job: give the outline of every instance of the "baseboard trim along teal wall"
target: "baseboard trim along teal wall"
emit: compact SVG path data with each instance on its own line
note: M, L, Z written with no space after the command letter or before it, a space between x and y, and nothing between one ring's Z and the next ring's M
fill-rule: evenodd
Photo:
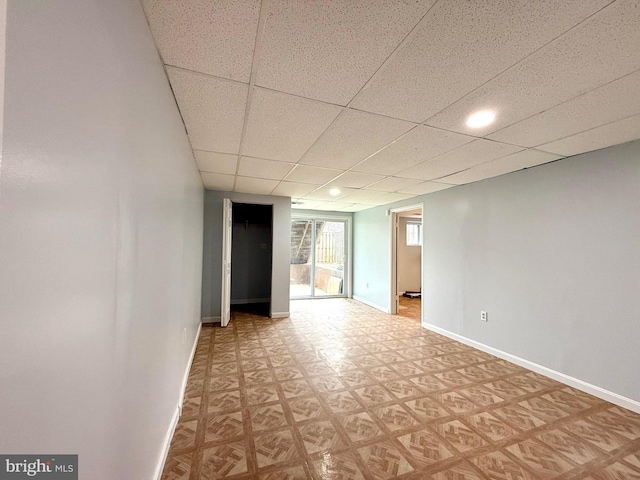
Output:
M390 310L387 308L360 297L354 295L352 298L357 301L388 314L390 313Z
M177 407L173 416L166 435L162 445L160 456L154 475L154 480L160 480L170 447L172 438L174 434L178 422L182 412L183 403L189 375L195 354L201 331L202 324L199 324L197 330L183 379L180 395Z
M423 327L436 333L440 334L457 341L515 364L572 387L637 413L640 413L640 402L634 400L573 377L535 363L479 342L473 340L427 323L422 323Z

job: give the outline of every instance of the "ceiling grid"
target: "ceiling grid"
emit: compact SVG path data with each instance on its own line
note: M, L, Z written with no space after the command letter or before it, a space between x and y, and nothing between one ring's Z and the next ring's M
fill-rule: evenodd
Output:
M365 5L347 0L222 0L214 3L207 0L141 0L179 108L206 188L291 197L295 207L326 210L357 211L554 161L569 156L640 138L640 0L471 0L467 2L426 0L407 2L372 0ZM483 109L495 117L493 123L471 129L465 122L470 115Z

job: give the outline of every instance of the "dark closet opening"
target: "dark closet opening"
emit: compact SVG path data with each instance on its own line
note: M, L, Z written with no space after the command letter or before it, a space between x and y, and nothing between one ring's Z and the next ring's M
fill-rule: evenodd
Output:
M231 269L231 311L240 311L263 316L270 316L270 308L272 280L273 205L243 204L234 202L232 208L233 225L232 230Z

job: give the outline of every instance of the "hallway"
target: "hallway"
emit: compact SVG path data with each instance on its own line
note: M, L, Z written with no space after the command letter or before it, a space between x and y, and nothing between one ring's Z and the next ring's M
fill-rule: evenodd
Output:
M227 328L203 326L187 389L183 415L176 430L162 480L230 478L243 479L454 479L640 479L640 416L420 327L418 320L388 315L349 299L292 301L291 319L270 319L237 312Z

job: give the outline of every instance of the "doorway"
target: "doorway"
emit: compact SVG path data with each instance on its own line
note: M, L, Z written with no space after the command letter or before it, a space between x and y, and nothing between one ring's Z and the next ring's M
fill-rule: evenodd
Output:
M232 205L231 276L230 311L240 311L270 317L272 278L273 209L272 205L234 203Z
M422 267L423 231L422 204L391 210L392 232L392 261L391 270L392 274L391 285L391 313L422 321Z
M349 281L348 258L349 237L348 232L349 224L347 219L327 218L294 218L291 222L290 290L291 299L310 298L343 297L347 295Z

